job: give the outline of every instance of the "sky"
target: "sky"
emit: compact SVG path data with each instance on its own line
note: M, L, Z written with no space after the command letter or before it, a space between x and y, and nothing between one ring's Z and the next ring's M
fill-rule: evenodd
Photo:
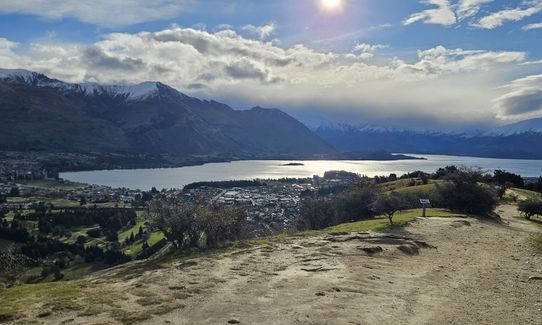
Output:
M1 0L0 5L0 68L21 68L39 72L69 82L97 82L107 84L131 84L146 81L161 81L191 96L222 101L240 110L256 106L281 108L311 126L336 123L436 130L482 129L532 118L542 117L542 0L200 0Z

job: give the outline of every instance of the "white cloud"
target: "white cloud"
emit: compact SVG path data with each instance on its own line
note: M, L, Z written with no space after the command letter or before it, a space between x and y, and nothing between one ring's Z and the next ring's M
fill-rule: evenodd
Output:
M493 2L495 0L460 0L457 6L457 10L456 12L459 20L462 20L471 17L475 16L479 11L482 5L485 4Z
M357 57L363 60L367 60L373 58L376 51L380 49L388 48L389 46L388 45L376 44L358 43L354 48L353 53L359 53Z
M519 21L542 11L542 0L523 0L518 8L505 9L491 13L472 21L480 12L481 7L486 4L493 3L495 0L458 0L455 4L448 0L423 0L422 4L437 6L437 8L425 10L411 15L403 21L403 25L408 25L418 22L422 22L428 24L437 24L445 26L452 26L465 20L471 18L470 26L482 29L493 29L501 26L510 21ZM532 24L524 27L523 30L542 28L542 24Z
M536 1L529 1L525 2L527 7L516 8L512 9L507 9L492 13L486 16L481 18L477 23L472 24L472 26L484 29L493 29L501 26L505 23L509 21L519 21L525 18L533 15L542 11L542 1L538 0Z
M523 27L522 29L526 31L528 30L541 29L542 29L542 23L535 23L533 24L529 24Z
M436 7L438 8L425 10L421 12L415 13L410 16L405 20L403 22L404 25L409 25L420 21L427 24L437 24L446 26L450 26L456 23L457 19L455 14L452 9L451 4L449 0L425 0L421 2L428 5L438 6Z
M274 33L276 29L276 24L274 23L269 23L269 24L258 26L250 25L246 25L242 27L242 30L248 31L250 33L257 35L262 40L266 39Z
M296 109L331 110L333 116L352 114L359 118L385 118L403 116L410 118L420 116L449 121L486 121L495 115L491 108L493 99L503 94L503 90L497 90L497 86L504 81L513 66L525 61L525 53L519 52L450 49L440 46L418 52L418 58L411 62L399 58L389 59L383 57L367 62L361 54L375 55L383 45L359 44L351 53L324 52L314 50L303 45L282 48L271 42L246 38L229 29L212 33L190 28L172 27L158 32L116 33L105 35L102 40L90 45L63 43L35 43L16 52L16 44L0 38L0 66L38 71L59 79L73 82L128 83L157 80L193 95L231 102Z
M0 12L7 13L17 13L28 14L55 20L70 17L75 18L81 21L108 27L129 25L143 22L173 18L187 10L194 0L156 0L152 1L144 0L34 0L2 0L0 3Z

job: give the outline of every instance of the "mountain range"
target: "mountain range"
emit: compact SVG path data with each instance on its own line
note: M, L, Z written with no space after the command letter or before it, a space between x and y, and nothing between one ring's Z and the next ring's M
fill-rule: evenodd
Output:
M460 155L494 158L533 159L542 159L542 119L534 119L496 128L487 132L465 133L423 132L406 129L398 129L367 125L359 126L346 125L342 124L320 126L314 132L341 151L363 151L382 150L393 152L427 154Z
M300 122L280 110L257 107L247 110L236 110L219 102L202 100L188 96L160 82L147 82L130 86L106 86L93 83L73 84L49 78L45 75L24 70L0 70L0 150L40 150L62 152L103 152L193 155L243 154L248 155L289 155L326 154L335 152L334 148L325 142Z
M281 156L291 158L324 157L336 159L343 157L368 157L358 153L377 152L380 159L394 159L382 153L389 152L460 155L501 158L542 159L542 118L524 121L477 133L422 132L406 129L394 129L369 125L358 126L339 124L322 126L312 131L300 122L281 110L257 107L247 110L236 110L223 103L190 97L160 82L146 82L134 85L102 85L95 83L66 83L32 71L0 69L0 151L31 151L168 155L180 157L189 156L261 158Z

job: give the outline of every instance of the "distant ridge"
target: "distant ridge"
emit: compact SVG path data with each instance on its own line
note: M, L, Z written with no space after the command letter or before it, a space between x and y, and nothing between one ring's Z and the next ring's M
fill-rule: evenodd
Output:
M391 152L426 154L461 155L466 155L479 157L529 159L542 159L542 119L536 119L522 122L503 127L484 133L457 133L453 134L441 132L421 132L412 130L377 127L368 125L362 126L356 126L341 124L336 126L326 125L319 127L315 131L320 137L336 147L339 151L364 151L383 150Z

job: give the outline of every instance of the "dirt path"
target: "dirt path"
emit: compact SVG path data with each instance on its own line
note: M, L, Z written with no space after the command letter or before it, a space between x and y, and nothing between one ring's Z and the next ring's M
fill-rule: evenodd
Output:
M540 324L542 317L542 281L528 279L532 276L542 275L542 256L536 254L529 242L530 235L540 230L533 224L516 218L517 212L513 206L501 206L499 210L504 222L500 224L471 219L445 218L418 219L406 227L392 230L386 233L340 235L293 239L287 243L278 243L221 255L217 258L200 258L168 265L136 275L130 273L122 274L123 280L112 284L107 278L97 285L122 293L122 300L114 308L107 304L94 313L62 314L41 321L56 323L68 320L70 324L117 323L110 317L124 311L124 322L130 322L134 314L140 315L145 324L225 324L238 322L242 324ZM141 312L155 307L152 318Z

